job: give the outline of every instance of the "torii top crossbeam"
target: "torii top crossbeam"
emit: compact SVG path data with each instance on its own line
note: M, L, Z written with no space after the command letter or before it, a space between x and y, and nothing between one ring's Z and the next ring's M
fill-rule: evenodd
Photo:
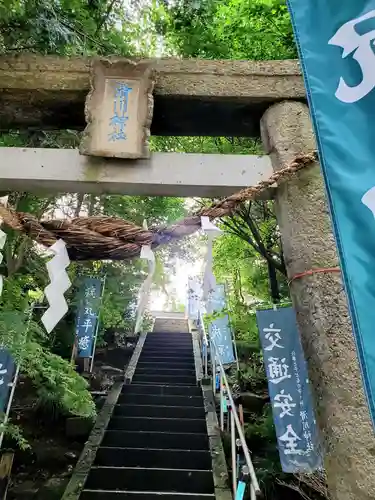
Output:
M267 62L160 59L151 62L157 72L154 92L155 102L151 133L155 135L176 136L230 136L259 137L259 121L265 110L274 102L288 99L305 100L305 92L298 61L271 61ZM90 86L90 59L27 55L0 57L0 130L29 128L42 129L83 129L85 125L84 112L84 102Z

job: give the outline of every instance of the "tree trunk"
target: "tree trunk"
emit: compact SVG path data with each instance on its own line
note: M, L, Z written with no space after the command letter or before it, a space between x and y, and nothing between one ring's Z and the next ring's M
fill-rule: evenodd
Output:
M270 290L272 301L275 304L280 302L280 296L278 283L276 270L274 266L267 260L268 271L269 279Z

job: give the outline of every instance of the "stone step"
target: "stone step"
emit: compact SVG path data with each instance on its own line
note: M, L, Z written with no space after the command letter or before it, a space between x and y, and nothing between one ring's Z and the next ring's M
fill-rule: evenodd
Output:
M168 432L177 433L207 433L206 423L204 419L192 419L170 418L140 417L122 417L118 416L111 419L108 426L108 430L146 431Z
M161 345L163 343L173 345L192 345L193 338L192 338L191 334L181 335L177 335L169 333L165 334L149 333L146 337L145 342L152 342L157 343Z
M172 361L163 359L162 360L158 359L152 362L146 361L138 361L137 368L154 368L156 369L164 367L174 369L172 368L181 369L191 369L195 370L195 365L193 361L184 361L180 362L177 357L176 360Z
M160 332L158 333L154 332L150 332L152 333L148 333L146 337L146 341L153 340L155 339L162 340L166 342L176 342L174 343L192 342L192 336L190 333L180 334L166 333Z
M169 334L176 334L180 335L179 329L180 331L181 327L180 326L176 325L177 326L163 327L164 332L162 333ZM188 333L188 328L186 328L186 332L183 333Z
M160 406L134 405L131 405L116 405L114 409L114 416L124 416L166 418L195 419L205 418L205 411L203 407L182 407Z
M188 347L193 345L192 339L191 335L187 335L186 337L182 337L174 335L168 334L166 335L148 334L145 339L145 343L149 344L148 343L162 346L163 345Z
M120 394L118 401L118 404L122 404L159 406L186 407L203 407L204 405L202 396L196 396L170 395L166 395L140 394Z
M181 325L172 325L166 326L165 324L161 324L157 325L156 323L157 330L165 334L174 335L174 334L181 335ZM182 332L185 334L189 334L188 327L187 325L186 329L182 328L186 331Z
M168 339L170 338L183 339L187 339L192 337L191 333L187 331L188 332L172 332L162 331L164 330L157 331L154 325L154 329L153 331L148 333L148 338L160 336L158 337L164 337Z
M122 393L131 394L142 394L165 395L176 395L197 396L201 396L202 392L201 388L192 386L190 387L185 386L163 385L138 385L131 383L133 384L123 386Z
M158 346L149 344L151 345L145 346L142 350L142 354L148 353L147 354L151 353L155 356L172 355L180 357L191 356L195 355L192 348L188 347L182 347L176 348L172 346L165 346L162 348Z
M208 450L208 437L206 434L188 433L154 432L156 431L135 431L109 430L105 432L102 442L102 446L109 447L140 448L166 449L195 450Z
M153 386L156 384L163 384L163 382L146 381L142 380L140 381L136 381L137 385L149 386ZM197 387L195 384L194 386L190 383L176 383L174 384L169 382L168 385L175 385L180 387L184 386L189 388L193 387Z
M183 376L191 377L195 377L195 369L189 368L177 368L155 367L144 367L137 365L136 369L135 374L140 375L170 375L174 377L179 376L185 377Z
M80 500L215 500L215 496L212 494L194 494L159 492L156 493L152 492L130 491L122 491L84 490L80 497Z
M165 352L159 353L154 351L148 350L150 351L145 351L139 356L138 362L147 362L151 358L162 361L166 362L167 361L177 363L187 363L194 364L194 357L193 353L178 354L175 352Z
M192 385L196 385L196 376L182 376L166 375L146 374L148 375L142 374L138 374L136 370L132 380L134 383L143 382L149 382L155 384L159 384L176 385L185 384Z
M165 469L130 468L120 467L116 468L112 467L92 467L85 485L85 489L92 489L111 490L114 486L116 490L123 490L159 492L162 491L173 492L214 494L214 487L212 473L211 471Z
M194 450L169 450L129 448L100 447L96 455L95 462L95 466L123 467L137 467L148 468L171 469L181 469L210 470L212 467L211 456L208 451Z
M143 348L142 352L143 354L147 353L148 354L152 354L157 357L157 356L170 355L179 356L177 357L194 356L193 349L189 347L185 347L175 348L171 346L165 346L164 348L160 348L157 346L150 345Z
M189 354L179 355L175 353L155 353L155 351L146 351L141 353L138 362L151 362L156 361L165 362L169 361L173 362L190 363L194 363L194 358L193 354Z

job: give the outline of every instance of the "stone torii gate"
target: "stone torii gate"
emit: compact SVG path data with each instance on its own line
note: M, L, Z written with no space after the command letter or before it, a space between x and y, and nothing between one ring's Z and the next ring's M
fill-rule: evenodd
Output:
M149 62L156 71L154 96L155 102L151 131L153 135L261 137L266 155L262 157L247 156L156 153L149 159L135 160L113 160L80 155L74 150L3 148L0 152L0 190L8 190L137 194L179 196L221 197L265 179L299 155L316 149L298 63L294 61L252 62L241 61L159 60ZM330 495L336 500L367 500L375 498L375 440L365 399L346 300L340 275L327 273L307 274L293 281L295 275L319 268L332 268L339 265L330 222L323 183L318 164L313 164L269 194L275 199L290 287L315 396L318 423L323 437ZM84 129L84 102L90 86L90 61L81 58L65 59L53 57L21 56L0 58L0 126L2 130L29 128L48 129Z

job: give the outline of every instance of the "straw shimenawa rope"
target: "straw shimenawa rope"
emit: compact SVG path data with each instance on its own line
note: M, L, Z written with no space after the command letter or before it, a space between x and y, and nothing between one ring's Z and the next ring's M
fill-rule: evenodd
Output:
M305 167L317 161L317 152L311 152L297 157L287 166L274 173L269 179L262 181L255 186L246 188L226 198L200 210L196 213L181 220L169 226L151 228L147 230L132 223L118 218L101 216L89 217L80 217L69 220L46 220L40 221L31 214L15 211L0 204L0 217L5 225L13 229L24 233L37 242L46 246L50 246L58 239L63 239L66 243L69 254L71 260L124 260L139 256L142 245L150 245L154 248L192 234L201 228L201 216L207 216L211 219L232 215L240 203L257 198L265 190L288 179Z

